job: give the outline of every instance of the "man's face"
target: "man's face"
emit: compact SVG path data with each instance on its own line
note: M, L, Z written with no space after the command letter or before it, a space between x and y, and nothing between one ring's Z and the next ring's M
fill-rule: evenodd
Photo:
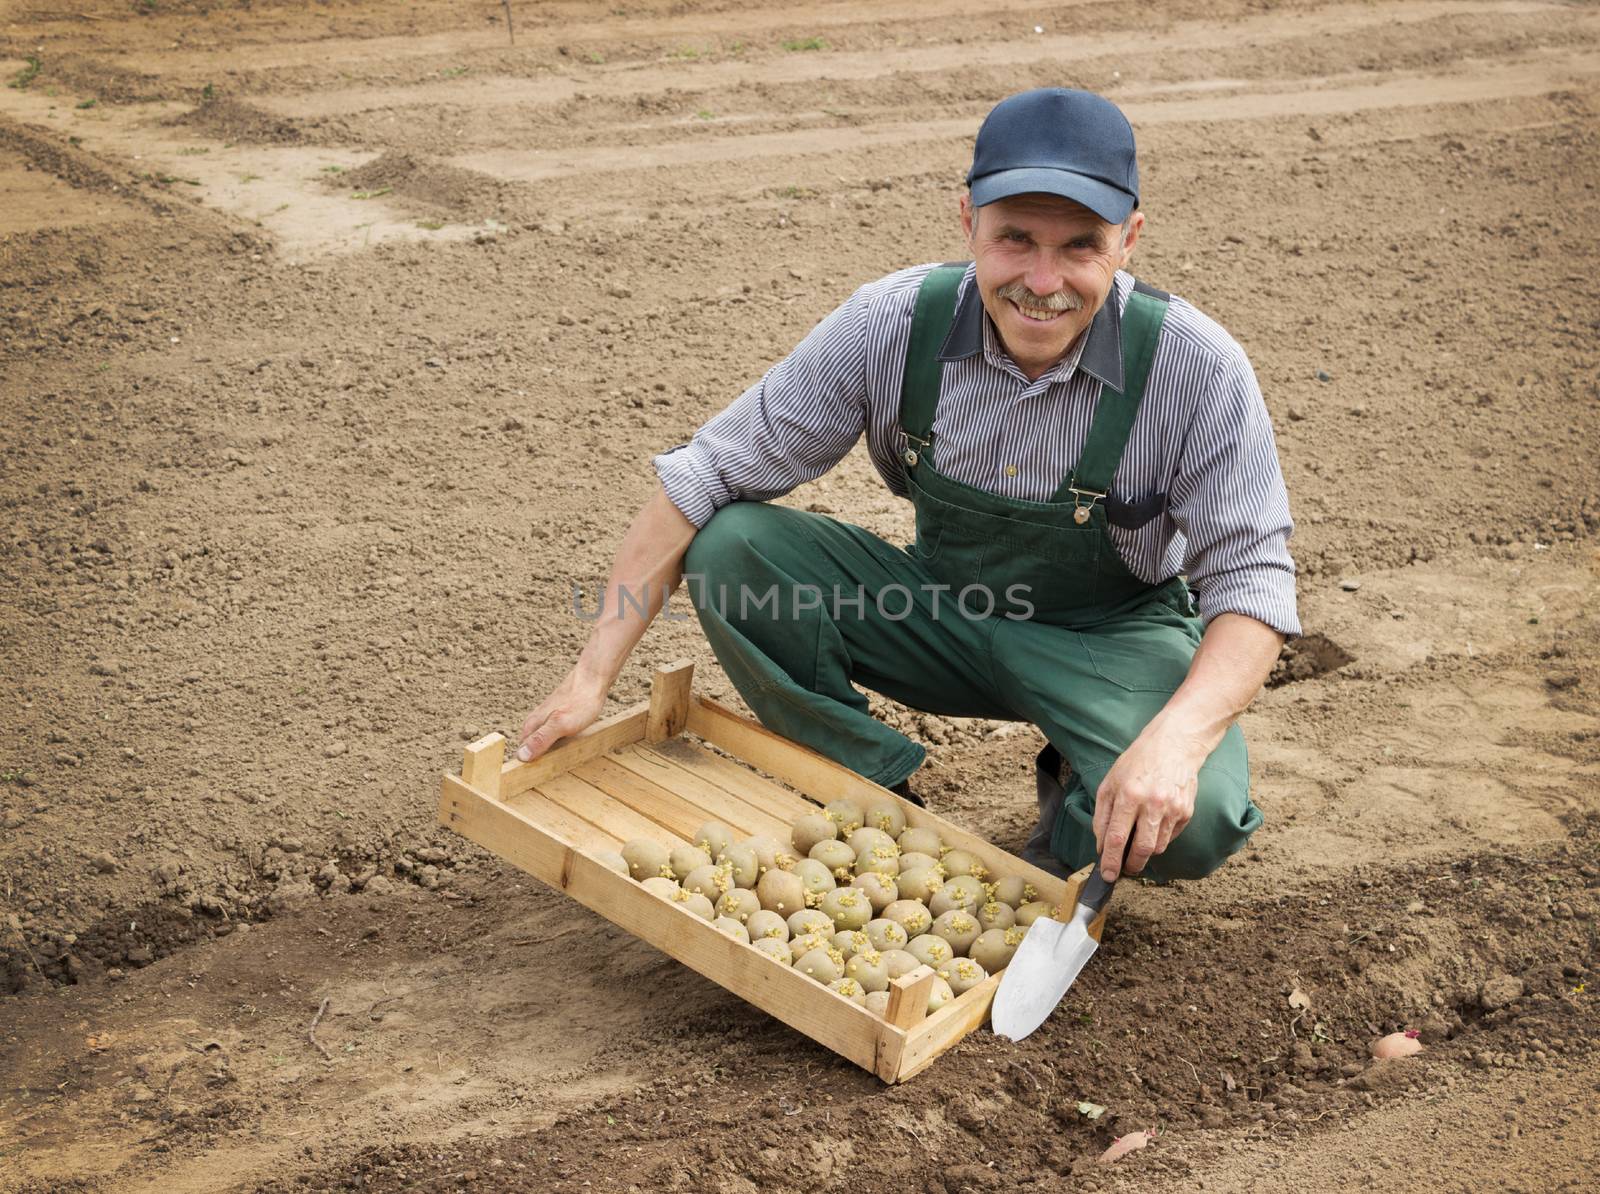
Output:
M1115 273L1128 260L1144 217L1134 212L1125 242L1122 226L1108 223L1089 210L1058 196L1029 194L1008 198L974 209L968 196L962 197L962 220L976 261L976 281L985 308L1011 358L1029 379L1036 379L1058 362L1086 329L1108 296Z

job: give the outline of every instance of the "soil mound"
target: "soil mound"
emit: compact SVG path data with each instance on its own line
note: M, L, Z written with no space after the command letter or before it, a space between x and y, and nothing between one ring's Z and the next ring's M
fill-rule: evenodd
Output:
M247 103L229 98L207 99L191 111L166 122L169 127L185 127L230 143L290 145L303 143L305 138L298 126L290 119L274 115Z
M500 211L504 205L506 187L501 182L478 172L437 162L405 152L387 151L365 165L336 177L329 183L342 189L348 187L367 193L385 191L431 212L476 220Z

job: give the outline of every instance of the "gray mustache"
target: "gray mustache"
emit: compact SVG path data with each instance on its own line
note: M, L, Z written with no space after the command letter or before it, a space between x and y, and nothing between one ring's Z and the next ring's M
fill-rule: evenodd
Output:
M1076 311L1083 307L1083 299L1074 292L1066 290L1060 291L1048 296L1038 296L1021 283L1013 282L1000 287L996 292L998 297L1009 300L1030 308L1054 311Z

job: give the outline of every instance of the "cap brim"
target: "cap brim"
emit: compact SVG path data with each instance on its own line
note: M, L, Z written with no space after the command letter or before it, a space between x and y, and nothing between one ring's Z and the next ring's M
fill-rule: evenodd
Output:
M1058 195L1084 206L1109 223L1120 224L1128 218L1136 203L1135 197L1124 190L1088 176L1064 170L1042 167L1028 167L995 172L970 183L972 204L979 207L1020 194L1039 193Z

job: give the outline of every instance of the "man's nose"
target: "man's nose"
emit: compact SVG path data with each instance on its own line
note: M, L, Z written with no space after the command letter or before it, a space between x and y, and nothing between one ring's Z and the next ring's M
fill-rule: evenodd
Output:
M1046 254L1035 252L1023 279L1025 285L1037 296L1047 297L1056 293L1064 288L1065 280L1061 271Z

